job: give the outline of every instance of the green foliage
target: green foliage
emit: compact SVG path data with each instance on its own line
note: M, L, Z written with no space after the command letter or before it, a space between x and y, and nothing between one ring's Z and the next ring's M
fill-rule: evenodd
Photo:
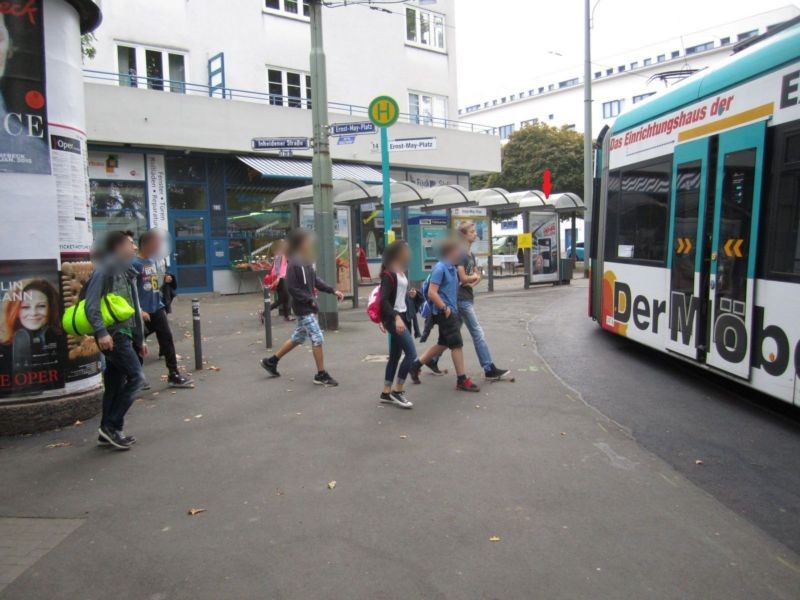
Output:
M81 46L82 54L84 58L93 59L96 54L96 49L94 45L96 38L93 33L89 33L81 35Z
M513 133L502 150L502 169L500 173L474 177L471 182L472 189L479 189L485 187L501 187L509 191L538 190L542 189L543 173L548 168L551 172L552 192L574 192L583 197L583 135L565 127L559 128L549 126L545 124L528 125Z

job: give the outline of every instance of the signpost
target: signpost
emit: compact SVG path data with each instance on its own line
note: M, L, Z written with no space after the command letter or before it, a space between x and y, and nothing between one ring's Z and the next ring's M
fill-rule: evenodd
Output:
M253 138L251 142L251 146L253 150L285 150L283 149L308 150L310 147L309 138L299 137L292 137L290 138Z
M380 136L383 186L383 202L385 245L391 244L391 225L392 221L391 208L391 197L389 153L388 128L396 122L399 117L399 106L395 99L388 96L377 96L369 105L368 112L371 123L380 128Z

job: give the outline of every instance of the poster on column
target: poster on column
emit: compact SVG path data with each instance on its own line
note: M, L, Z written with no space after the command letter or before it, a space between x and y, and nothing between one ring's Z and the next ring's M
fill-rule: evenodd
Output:
M47 120L43 18L42 12L43 0L30 0L24 3L0 2L0 172L13 173L50 174L50 158Z
M52 169L55 181L58 211L59 245L62 256L67 255L69 259L77 259L88 260L92 242L92 227L90 198L88 180L88 169L86 138L85 134L75 129L54 125L50 125L50 144Z
M59 290L57 261L53 259L35 260L0 261L0 399L43 392L64 388L64 378L58 361L65 351L65 339L61 327L61 300Z

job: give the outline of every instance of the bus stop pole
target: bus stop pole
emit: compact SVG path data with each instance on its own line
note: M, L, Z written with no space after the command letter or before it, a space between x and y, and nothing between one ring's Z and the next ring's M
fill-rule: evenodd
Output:
M529 289L531 284L531 248L527 248L523 250L524 272L524 289ZM530 215L529 211L523 211L522 215L523 233L530 233Z
M359 302L359 282L360 276L358 262L358 254L355 246L356 242L356 233L358 225L358 206L350 206L349 210L350 236L350 267L352 298L352 308L358 308Z
M487 266L488 266L488 291L493 293L494 289L493 250L493 232L492 230L493 214L491 210L488 211L489 218L488 235L489 242Z

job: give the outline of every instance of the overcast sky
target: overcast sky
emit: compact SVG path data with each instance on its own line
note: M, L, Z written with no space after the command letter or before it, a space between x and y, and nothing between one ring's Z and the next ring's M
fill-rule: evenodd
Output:
M456 27L459 93L458 104L461 109L468 105L569 77L583 75L583 0L456 0ZM655 42L673 40L702 30L713 40L713 34L728 30L718 25L795 3L789 0L629 0L600 0L595 12L592 47L593 59L599 68L611 65L620 55L644 58Z

